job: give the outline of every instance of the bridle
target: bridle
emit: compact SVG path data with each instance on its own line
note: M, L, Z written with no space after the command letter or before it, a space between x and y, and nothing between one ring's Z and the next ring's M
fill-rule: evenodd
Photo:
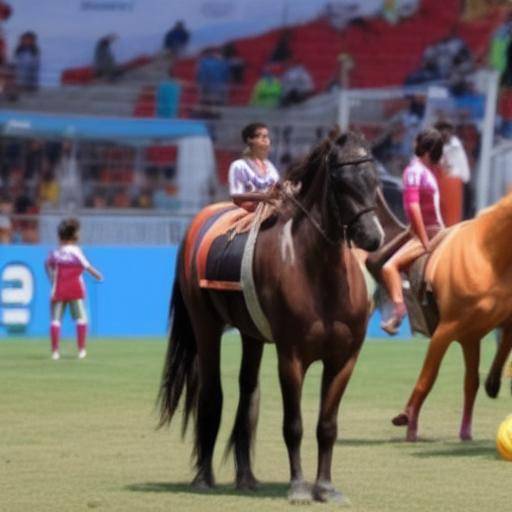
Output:
M282 190L288 198L301 210L309 221L329 244L336 246L337 242L333 241L325 232L321 225L312 217L310 213L291 192L285 189ZM342 225L342 239L346 241L349 247L351 247L351 241L348 232L352 225L356 223L362 216L376 210L377 206L374 205L369 207L363 208L355 214L351 220L347 223ZM373 157L367 156L352 160L340 162L337 167L341 167L351 165L358 165L362 163L374 161ZM325 165L327 165L328 153L325 158ZM331 176L329 172L327 176Z

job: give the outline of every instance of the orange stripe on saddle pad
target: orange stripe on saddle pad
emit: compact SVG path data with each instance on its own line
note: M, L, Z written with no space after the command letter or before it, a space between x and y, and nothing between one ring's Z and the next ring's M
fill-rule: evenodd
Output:
M227 233L239 220L248 215L253 215L241 208L228 211L220 216L212 225L204 235L199 245L196 255L196 266L198 274L199 283L201 287L208 288L230 290L241 290L239 283L227 283L223 281L210 281L206 279L206 269L208 254L212 244L216 238Z
M188 229L184 244L184 260L185 276L188 281L190 278L191 266L192 262L194 246L198 235L201 228L208 219L215 213L220 210L233 206L233 203L229 202L219 202L207 206L197 214L190 225L189 229Z

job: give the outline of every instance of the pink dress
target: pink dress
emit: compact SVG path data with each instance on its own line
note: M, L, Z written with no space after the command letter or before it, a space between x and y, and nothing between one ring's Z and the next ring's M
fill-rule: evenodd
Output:
M91 266L78 245L70 244L66 244L51 252L47 260L47 264L52 272L52 285L51 298L52 302L64 302L77 300L85 298L85 286L82 275L83 271Z
M404 209L409 219L410 217L411 204L415 203L419 204L425 226L428 232L435 232L444 227L440 209L440 197L438 184L435 175L415 156L403 172L403 181L404 189L403 193Z

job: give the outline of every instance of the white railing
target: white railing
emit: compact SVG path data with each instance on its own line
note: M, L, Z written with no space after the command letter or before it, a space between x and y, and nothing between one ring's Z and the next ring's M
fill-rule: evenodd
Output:
M81 224L80 237L80 243L84 245L119 245L164 246L179 244L193 215L193 212L181 212L169 214L143 212L138 210L94 211L81 210L72 214L79 219ZM53 245L57 243L57 230L59 222L68 215L60 213L45 213L37 215L12 215L13 242L48 244Z

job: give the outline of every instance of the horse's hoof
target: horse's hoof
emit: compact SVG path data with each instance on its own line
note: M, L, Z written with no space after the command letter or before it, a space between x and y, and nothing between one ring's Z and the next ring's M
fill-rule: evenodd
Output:
M310 504L312 500L311 486L307 482L303 481L295 481L291 483L290 488L288 494L288 501L292 504Z
M488 378L485 382L485 389L488 396L493 399L497 397L499 392L501 383L499 379L490 379Z
M471 433L467 432L461 432L459 435L460 440L465 442L468 441L472 441L473 439Z
M236 484L236 489L242 491L255 491L259 488L259 483L257 479L251 474L247 475L237 477Z
M418 439L417 432L416 430L408 430L406 436L406 441L409 442L417 442Z
M401 413L392 419L392 424L396 426L404 426L408 425L409 421L409 419L406 413Z
M197 491L206 491L210 490L214 487L215 483L214 482L213 477L206 477L203 473L199 473L194 479L191 484L192 488Z
M349 503L348 499L340 492L335 489L333 485L329 482L317 482L314 486L312 492L313 498L315 501L324 502L340 505L344 505Z

